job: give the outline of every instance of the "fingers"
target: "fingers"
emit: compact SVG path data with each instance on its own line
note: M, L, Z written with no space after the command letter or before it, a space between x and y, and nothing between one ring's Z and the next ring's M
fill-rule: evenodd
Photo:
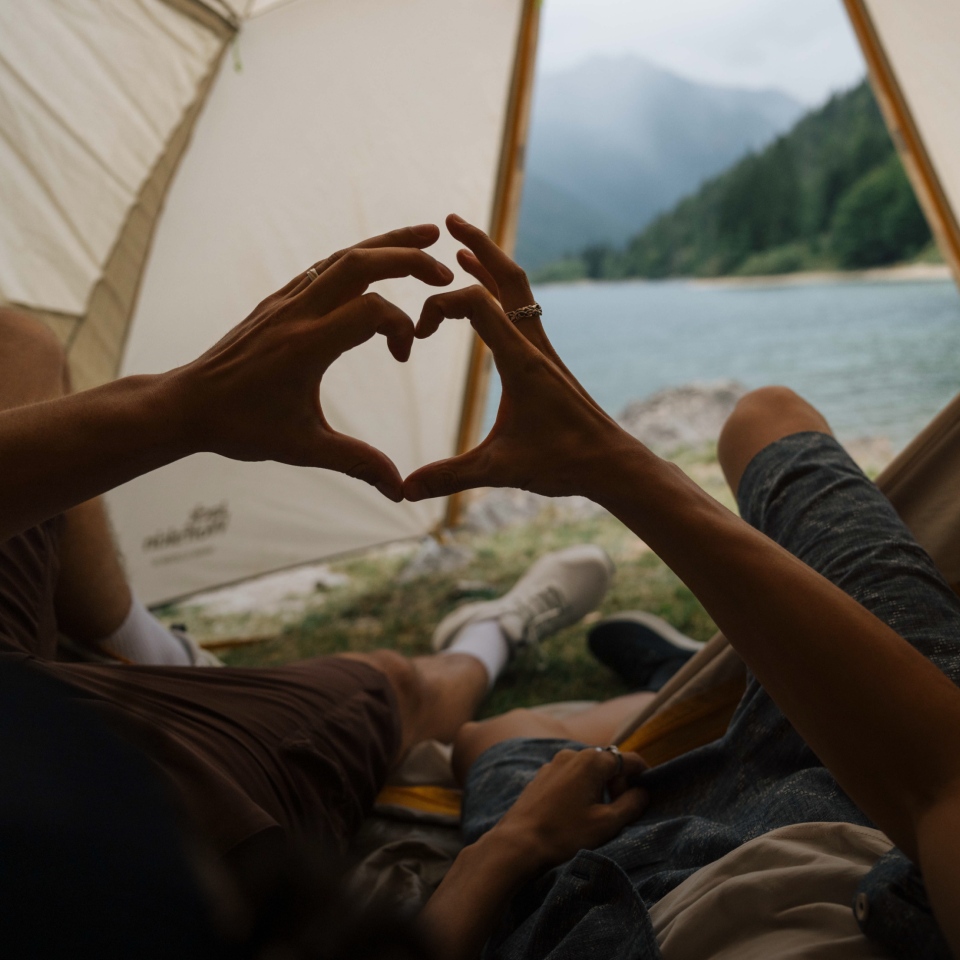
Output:
M403 481L395 465L385 454L360 440L333 431L328 428L324 431L318 465L359 479L376 487L385 496L396 503L402 500Z
M472 249L458 252L458 261L461 267L477 279L502 305L506 312L534 303L534 297L525 272L481 230L452 213L446 221L450 234ZM538 316L520 320L516 326L523 336L555 364L583 397L599 410L597 405L565 365L551 343Z
M638 754L630 752L618 755L610 751L596 749L581 752L589 757L588 762L591 767L610 788L612 800L602 806L602 815L613 832L619 831L623 826L639 817L649 801L649 793L644 788L628 786L628 782L646 770L648 766Z
M649 769L648 765L639 754L632 752L625 752L621 754L623 760L623 764L621 774L625 779L630 779L638 776Z
M500 298L499 289L494 279L473 253L468 250L460 250L457 254L457 261L463 269L481 283L490 294L499 300Z
M444 286L452 282L453 274L450 269L422 250L398 247L364 248L355 247L348 250L317 279L301 290L290 300L290 304L301 304L316 313L327 313L365 292L369 285L380 280L411 276L429 285Z
M452 458L434 462L418 469L408 476L403 483L403 499L413 502L431 498L442 497L480 486L489 486L491 482L489 475L489 457L485 447L486 441L478 447L468 452Z
M354 246L360 248L397 247L424 248L436 242L440 234L439 227L435 224L426 223L414 226L404 227L362 241ZM339 257L339 253L333 256Z
M348 250L360 248L364 249L385 247L412 248L422 249L435 243L440 233L438 225L426 223L418 225L399 228L377 236L363 240L356 244L338 251L312 265L319 275L341 258ZM296 294L315 279L307 276L304 270L274 295L280 297Z
M499 291L497 295L506 310L512 310L533 302L533 295L525 273L484 231L464 220L455 214L451 214L446 219L446 226L453 237L470 249L481 267L485 270ZM461 265L467 270L466 266L461 260ZM486 284L481 278L477 277L480 282Z
M481 286L473 286L431 296L425 301L416 328L416 338L424 339L434 334L445 318L468 318L481 338L490 348L499 367L502 361L509 363L511 359L530 355L530 346L509 320L498 303Z
M369 293L353 300L329 314L316 328L317 343L328 364L341 354L365 342L378 333L386 337L390 352L399 362L404 362L409 358L415 334L413 320L396 305L375 293Z

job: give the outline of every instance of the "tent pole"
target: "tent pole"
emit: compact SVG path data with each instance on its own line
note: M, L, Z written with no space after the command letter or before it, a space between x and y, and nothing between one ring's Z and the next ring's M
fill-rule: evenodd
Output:
M523 182L524 152L529 126L538 35L541 0L524 0L506 116L502 146L489 230L490 237L506 252L512 254L515 244ZM482 421L490 371L490 353L477 335L473 336L456 445L458 455L471 449L477 442ZM466 502L466 493L457 493L449 497L441 529L450 529L458 524Z
M927 152L902 90L883 47L882 42L868 9L866 0L844 0L845 6L867 62L871 83L880 108L912 185L942 254L952 269L956 282L960 285L960 226L941 185L939 178Z

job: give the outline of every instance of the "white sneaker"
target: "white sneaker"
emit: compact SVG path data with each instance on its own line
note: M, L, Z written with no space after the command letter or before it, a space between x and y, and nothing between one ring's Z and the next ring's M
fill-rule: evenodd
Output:
M508 593L495 600L465 604L454 610L437 625L432 638L433 649L439 651L449 646L462 628L469 624L487 620L496 620L507 638L512 656L520 648L536 644L540 639L575 623L599 605L610 585L615 565L602 548L592 545L578 545L543 555L533 564Z

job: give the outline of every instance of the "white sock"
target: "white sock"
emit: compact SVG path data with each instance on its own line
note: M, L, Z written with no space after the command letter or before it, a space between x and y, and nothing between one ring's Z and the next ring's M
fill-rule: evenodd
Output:
M189 666L193 662L185 646L134 597L129 612L119 628L98 643L101 647L128 660L141 664L180 666Z
M488 673L488 689L492 688L497 678L509 659L509 645L498 621L491 619L468 624L459 631L452 642L443 652L448 653L468 654L481 662Z

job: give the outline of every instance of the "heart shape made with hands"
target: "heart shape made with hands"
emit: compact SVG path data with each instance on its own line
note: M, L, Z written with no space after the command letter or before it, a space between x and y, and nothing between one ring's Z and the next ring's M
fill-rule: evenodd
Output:
M589 395L555 352L538 315L522 315L512 322L506 314L535 302L525 272L481 230L453 214L445 221L450 234L465 246L456 256L461 267L478 281L480 285L433 295L425 301L414 335L421 340L432 335L445 318L467 318L491 351L503 386L496 422L487 437L471 451L418 468L404 481L403 496L410 501L448 495L479 486L512 486L551 496L589 494L598 471L598 451L621 448L627 436Z
M480 284L428 297L416 324L399 308L367 288L378 280L411 276L433 286L447 286L454 273L423 250L438 240L440 230L432 224L403 228L343 250L309 268L261 303L246 319L191 365L173 372L196 402L191 405L199 447L238 460L271 460L335 470L368 482L393 501L444 496L477 486L514 486L552 495L580 492L585 451L597 450L598 430L620 430L584 391L553 350L537 315L512 323L504 313L534 302L526 275L483 231L452 214L445 222L451 235L466 247L457 253L458 264ZM471 451L419 468L403 481L394 463L376 447L333 429L322 414L319 386L326 371L340 355L379 334L385 335L391 354L402 363L409 358L414 340L431 337L445 318L467 318L491 350L504 386L496 423L487 438Z

